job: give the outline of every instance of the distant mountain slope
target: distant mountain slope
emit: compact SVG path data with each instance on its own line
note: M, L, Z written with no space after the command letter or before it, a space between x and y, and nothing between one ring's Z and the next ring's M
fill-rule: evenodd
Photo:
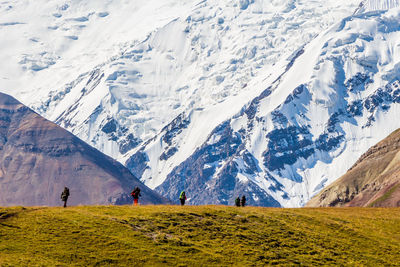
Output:
M319 193L309 201L306 205L310 207L329 206L364 206L387 207L400 207L400 129L398 129L382 141L371 148L364 154L361 157L347 173Z
M130 173L124 166L95 149L55 124L43 118L10 96L0 93L0 206L22 205L26 206L37 205L60 205L60 195L65 185L69 187L71 195L69 201L69 205L86 204L123 204L131 202L129 192L135 186L140 186L142 190L142 203L164 203L166 200L145 186Z

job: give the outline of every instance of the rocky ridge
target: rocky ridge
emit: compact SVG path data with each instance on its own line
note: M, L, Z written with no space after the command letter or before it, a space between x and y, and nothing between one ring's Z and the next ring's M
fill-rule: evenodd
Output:
M372 147L360 157L358 161L349 169L347 173L319 193L308 202L306 206L313 207L344 206L400 207L400 128L391 134L386 138Z

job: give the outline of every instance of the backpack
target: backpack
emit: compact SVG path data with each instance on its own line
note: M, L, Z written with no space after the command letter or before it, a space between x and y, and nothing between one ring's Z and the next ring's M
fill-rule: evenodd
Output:
M66 201L69 195L69 189L67 188L66 187L64 191L63 191L61 195L61 199L64 201Z
M239 197L235 199L235 204L236 206L240 206L240 198Z
M131 192L131 196L134 198L138 198L140 195L140 189L141 188L137 187Z

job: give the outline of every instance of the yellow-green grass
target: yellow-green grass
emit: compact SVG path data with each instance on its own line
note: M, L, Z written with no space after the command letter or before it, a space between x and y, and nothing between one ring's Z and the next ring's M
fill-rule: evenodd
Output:
M394 266L400 264L400 208L313 208L289 209L257 208L253 207L239 208L220 206L84 206L65 208L26 208L20 207L0 208L0 266L163 266L224 266L228 265L243 266L279 265L286 266L296 265L375 266Z

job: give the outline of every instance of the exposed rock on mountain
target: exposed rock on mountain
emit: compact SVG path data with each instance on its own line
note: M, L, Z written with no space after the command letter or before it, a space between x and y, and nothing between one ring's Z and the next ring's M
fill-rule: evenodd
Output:
M165 199L145 186L136 178L121 164L88 145L70 133L53 123L43 118L10 96L0 93L0 206L21 205L29 206L34 205L60 205L60 195L65 185L69 187L71 195L69 199L69 205L88 204L124 204L132 202L129 192L135 186L140 186L142 190L142 203L164 203Z
M398 129L382 141L371 148L364 154L361 157L348 172L326 188L308 202L307 206L311 207L328 206L362 206L385 207L396 207L400 206L400 129Z

